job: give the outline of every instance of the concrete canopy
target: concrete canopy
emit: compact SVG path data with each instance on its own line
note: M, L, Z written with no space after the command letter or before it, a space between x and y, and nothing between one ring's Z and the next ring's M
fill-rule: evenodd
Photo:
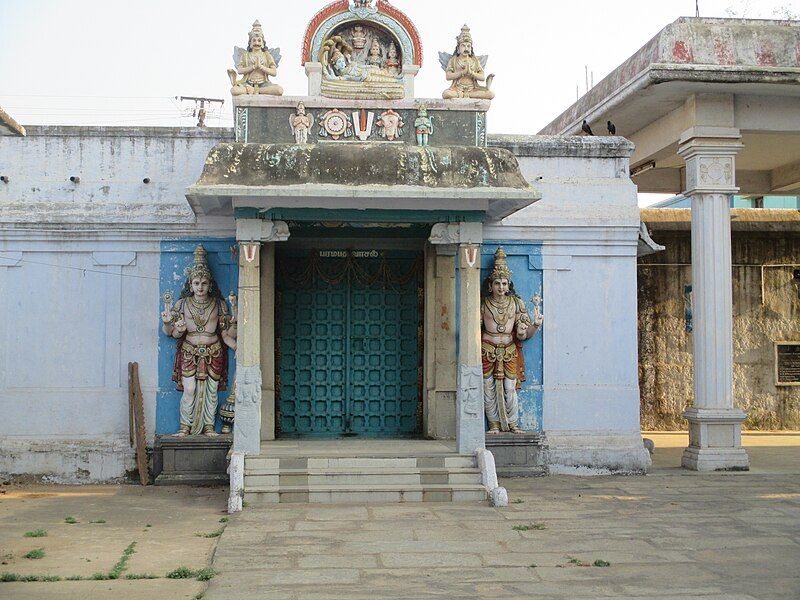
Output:
M714 132L724 132L724 137L740 137L744 148L737 154L735 179L743 195L800 194L800 22L790 21L692 18L681 18L666 27L649 42L540 132L544 134L564 135L579 134L584 118L596 134L604 133L609 119L616 125L616 133L633 141L637 147L631 158L631 174L640 192L677 193L685 188L684 161L677 153L679 142L685 133L695 131L713 137Z
M276 209L309 209L429 211L432 216L438 211L482 212L490 219L501 219L535 202L540 197L522 176L516 157L506 149L458 146L440 147L420 147L401 144L323 143L313 145L220 143L210 151L199 180L187 190L186 195L195 213L218 216L232 215L235 208Z

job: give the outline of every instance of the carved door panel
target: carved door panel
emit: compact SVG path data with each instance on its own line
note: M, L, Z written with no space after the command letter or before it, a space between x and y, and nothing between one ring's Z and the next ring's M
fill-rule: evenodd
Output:
M419 374L421 353L419 348L421 311L419 305L420 274L416 268L416 258L375 258L319 259L313 256L286 258L292 264L278 269L278 277L287 276L279 286L276 321L278 382L278 422L280 435L321 437L353 434L374 437L411 435L419 431L420 399Z

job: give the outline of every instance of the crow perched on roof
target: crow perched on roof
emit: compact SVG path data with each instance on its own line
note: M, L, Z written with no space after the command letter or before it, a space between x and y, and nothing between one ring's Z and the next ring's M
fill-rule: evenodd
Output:
M616 135L616 128L614 124L609 119L607 122L607 126L609 134L613 136L614 135Z
M592 136L594 135L589 125L585 119L584 118L582 125L582 131L588 135Z

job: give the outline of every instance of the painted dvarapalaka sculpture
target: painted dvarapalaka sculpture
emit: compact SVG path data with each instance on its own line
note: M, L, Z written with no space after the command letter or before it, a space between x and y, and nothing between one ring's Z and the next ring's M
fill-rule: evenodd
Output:
M440 63L446 74L446 79L451 82L451 86L443 92L442 97L446 99L463 98L488 99L494 98L495 93L489 89L494 75L485 76L484 68L489 56L475 56L473 49L473 42L469 27L464 25L457 39L457 43L454 55L442 52L439 53ZM485 86L479 85L482 80L486 82Z
M171 293L165 294L165 308L161 315L164 334L177 339L177 349L172 378L177 384L177 389L183 393L180 403L180 426L177 436L202 434L215 437L215 420L218 402L218 392L226 390L227 380L227 347L235 350L237 333L235 309L235 296L231 296L232 311L231 315L208 266L205 249L200 245L195 249L193 264L186 271L187 277L179 300L172 306Z
M543 316L539 313L538 303L534 307L534 312L532 320L524 302L516 293L511 279L512 273L508 266L506 252L498 247L492 272L485 282L481 305L482 335L481 348L484 384L484 406L489 425L489 434L496 434L502 431L523 432L519 427L519 406L517 390L525 379L524 361L521 344L533 336L543 324Z
M277 75L277 67L280 61L280 48L266 50L263 31L260 23L256 19L248 36L248 46L246 50L238 47L234 49L234 61L236 65L236 70L231 69L227 71L232 83L231 95L255 94L283 95L283 88L268 79ZM243 76L237 80L237 73Z

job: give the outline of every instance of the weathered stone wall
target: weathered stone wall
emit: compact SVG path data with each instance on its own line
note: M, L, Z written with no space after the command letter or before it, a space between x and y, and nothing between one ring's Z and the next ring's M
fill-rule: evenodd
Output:
M800 266L776 266L800 263L800 222L775 221L788 215L772 215L768 213L787 212L796 219L796 211L762 211L764 220L737 224L738 212L760 209L734 209L732 239L733 299L734 402L749 415L743 427L757 430L800 429L800 387L775 386L774 342L800 340L800 297L792 281L793 271ZM682 210L677 223L654 222L643 214L654 240L666 246L666 251L640 259L638 273L639 349L639 371L642 428L646 430L686 429L681 414L693 401L692 372L692 337L685 314L684 286L691 284L691 249L688 210ZM762 305L762 270L764 274L764 296Z

